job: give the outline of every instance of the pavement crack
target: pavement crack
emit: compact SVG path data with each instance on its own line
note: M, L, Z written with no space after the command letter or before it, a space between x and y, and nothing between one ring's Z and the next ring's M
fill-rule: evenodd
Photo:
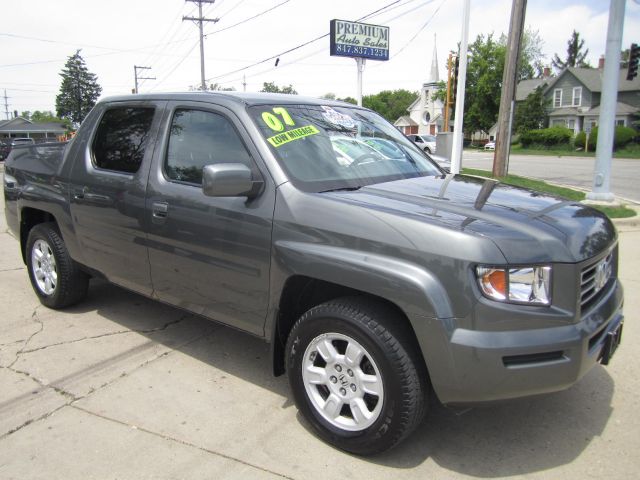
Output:
M142 334L154 333L166 330L171 326L175 325L185 320L190 315L184 315L180 318L166 323L162 326L150 329L142 329L138 330L134 329L122 330L101 334L99 335L87 336L75 339L46 345L31 349L23 349L20 354L32 353L38 351L44 350L53 347L65 345L69 345L75 343L112 336L135 333Z
M64 404L36 418L28 420L22 424L8 431L0 436L0 441L7 437L32 424L40 421L45 419L49 417L61 409L68 406L68 404Z
M36 306L32 313L32 319L41 326L39 329L28 337L24 342L24 344L20 350L16 354L15 358L11 364L9 364L7 368L11 369L18 361L22 355L33 338L44 330L44 324L38 317L37 313L39 306Z
M24 270L27 268L25 267L17 267L19 268L14 268L4 269L0 270L0 273L6 272L17 271Z
M294 480L294 478L258 465L224 453L214 450L174 437L145 428L138 425L134 425L124 421L101 414L92 411L77 405L69 405L75 409L81 411L92 416L130 428L158 437L164 440L177 443L189 447L197 449L203 452L235 462L239 463L252 468L289 480Z

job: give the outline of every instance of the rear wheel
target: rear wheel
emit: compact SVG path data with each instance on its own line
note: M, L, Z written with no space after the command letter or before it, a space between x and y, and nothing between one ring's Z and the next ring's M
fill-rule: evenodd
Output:
M359 454L375 454L391 448L412 432L424 416L426 388L426 375L416 352L415 343L403 327L403 321L396 312L383 303L354 297L334 300L315 307L304 314L294 326L287 342L287 368L290 385L298 408L322 438L340 449Z
M88 286L89 276L81 270L69 255L65 245L55 223L45 223L34 226L29 233L26 248L26 256L28 271L32 286L41 303L51 308L61 308L69 306L78 302L86 296Z

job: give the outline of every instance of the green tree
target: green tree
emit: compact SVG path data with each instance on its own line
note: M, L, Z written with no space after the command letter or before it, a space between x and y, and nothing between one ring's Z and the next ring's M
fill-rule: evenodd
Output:
M88 71L84 60L80 54L80 50L77 50L75 54L69 57L63 69L60 74L62 78L62 82L59 93L56 98L56 109L58 117L65 119L69 119L74 125L79 125L93 107L101 93L102 89L98 83L96 75Z
M505 61L506 48L504 44L493 39L493 33L486 36L480 34L473 43L469 45L469 54L466 83L465 87L464 126L465 131L469 133L479 131L487 133L497 120L502 86L502 78Z
M357 101L355 98L347 96L348 97L342 98L337 98L337 100L341 101L355 105L357 105Z
M333 100L336 100L336 94L331 92L329 92L319 97L322 99Z
M544 86L540 86L529 94L525 100L517 104L514 117L514 131L520 135L526 131L544 128L546 124L548 103L544 97Z
M261 92L275 93L294 94L298 93L292 85L284 86L280 87L273 82L264 82Z
M526 27L523 33L520 52L518 76L517 80L520 81L525 79L538 78L542 77L543 73L545 56L543 52L544 42L540 36L539 31Z
M566 59L563 61L556 52L551 63L558 72L563 70L568 67L576 67L591 68L586 59L589 49L582 51L585 42L584 39L580 39L580 35L575 29L567 43L567 52Z
M374 110L390 122L396 121L399 117L407 114L407 109L416 99L419 93L410 91L403 89L391 91L390 90L382 91L374 95L368 95L363 97L363 106L370 109Z

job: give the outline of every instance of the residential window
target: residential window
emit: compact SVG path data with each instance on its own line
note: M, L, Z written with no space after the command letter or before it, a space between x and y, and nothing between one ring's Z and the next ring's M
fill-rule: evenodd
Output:
M572 130L576 129L575 128L575 121L574 119L570 119L569 121L568 119L568 128Z
M625 120L623 119L616 119L616 126L625 126Z
M551 121L551 126L565 126L566 124L564 119L555 119Z
M144 108L120 107L107 110L100 121L92 147L94 164L97 168L119 172L132 174L137 172L143 160L150 129L154 114L154 108Z
M562 106L562 89L555 89L554 92L554 108L558 108Z
M229 120L221 115L215 113L198 110L180 109L175 112L171 127L167 156L165 162L165 172L168 178L172 180L198 185L202 184L202 169L207 165L219 163L243 163L251 168L252 164L251 157L239 135Z
M572 106L581 106L582 88L583 87L574 87L573 89Z

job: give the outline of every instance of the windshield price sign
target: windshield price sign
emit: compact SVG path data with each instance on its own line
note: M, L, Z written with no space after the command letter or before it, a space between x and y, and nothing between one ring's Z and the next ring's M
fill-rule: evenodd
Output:
M381 60L385 61L389 59L389 27L333 19L330 24L330 55L334 56L357 57L375 60Z

